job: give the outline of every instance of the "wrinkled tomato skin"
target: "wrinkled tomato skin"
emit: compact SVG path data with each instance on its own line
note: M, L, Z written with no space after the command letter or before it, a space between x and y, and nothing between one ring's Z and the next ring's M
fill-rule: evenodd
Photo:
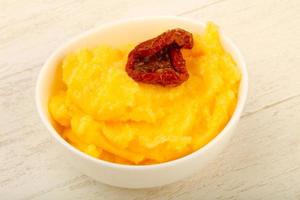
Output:
M180 50L182 48L191 49L193 46L193 39L192 34L182 29L172 29L154 38L141 43L134 48L128 55L128 60L126 66L126 71L129 76L136 81L149 84L157 84L163 86L168 86L172 87L177 86L181 84L189 78L189 75L185 65L185 61Z

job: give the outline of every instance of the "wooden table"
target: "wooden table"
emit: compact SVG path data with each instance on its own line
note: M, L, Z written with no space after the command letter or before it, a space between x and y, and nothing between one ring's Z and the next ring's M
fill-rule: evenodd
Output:
M0 0L0 200L23 199L94 199L117 200L189 199L300 199L300 0L295 0L217 0L213 1L207 0L147 0L95 1L51 0L42 1L34 0ZM194 176L173 184L161 188L137 190L120 189L100 184L80 173L64 162L63 156L58 152L57 147L37 116L34 99L34 89L38 72L46 59L58 46L75 35L109 21L123 18L147 15L179 15L206 21L214 21L235 41L242 51L247 62L250 75L250 88L248 102L235 137L221 155L206 168Z

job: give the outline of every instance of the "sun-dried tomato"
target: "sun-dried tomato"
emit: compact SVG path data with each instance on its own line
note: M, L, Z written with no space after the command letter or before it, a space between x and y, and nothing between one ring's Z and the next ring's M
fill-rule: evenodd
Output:
M193 39L192 34L182 29L172 29L154 38L141 43L134 48L129 54L126 69L127 74L136 81L151 84L158 84L164 86L175 86L179 85L188 79L189 75L185 65L185 61L180 50L182 48L191 49L193 46Z

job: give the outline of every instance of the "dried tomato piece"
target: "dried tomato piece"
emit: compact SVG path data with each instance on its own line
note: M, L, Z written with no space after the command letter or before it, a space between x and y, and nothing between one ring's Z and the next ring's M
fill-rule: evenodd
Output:
M164 86L175 86L179 85L188 79L189 75L185 65L185 61L180 50L182 48L191 49L193 46L193 39L192 34L182 29L172 29L154 38L141 43L134 48L129 54L126 69L127 74L136 81L151 84L158 84Z

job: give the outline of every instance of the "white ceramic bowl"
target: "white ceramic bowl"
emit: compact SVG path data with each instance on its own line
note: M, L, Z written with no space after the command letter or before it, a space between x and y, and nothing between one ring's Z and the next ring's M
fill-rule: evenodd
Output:
M197 151L179 159L160 164L140 166L133 166L117 164L97 159L83 153L72 146L63 139L55 129L52 124L53 122L49 114L48 107L49 98L56 78L59 65L64 56L73 51L85 47L93 47L99 44L108 44L112 46L117 46L121 44L137 43L153 37L169 29L179 27L187 30L193 33L200 33L204 30L205 24L195 20L179 17L151 17L125 20L109 23L84 33L76 37L56 50L46 62L42 68L39 75L36 87L36 99L37 109L43 123L47 128L53 138L58 142L58 146L63 150L64 158L68 159L74 167L78 168L81 172L99 181L110 185L128 188L145 188L165 185L179 180L201 170L204 166L222 150L232 136L245 104L248 87L248 77L245 63L239 50L228 38L221 33L222 42L226 50L230 52L237 63L242 75L239 91L239 96L237 106L233 115L224 129L211 141L206 145Z

